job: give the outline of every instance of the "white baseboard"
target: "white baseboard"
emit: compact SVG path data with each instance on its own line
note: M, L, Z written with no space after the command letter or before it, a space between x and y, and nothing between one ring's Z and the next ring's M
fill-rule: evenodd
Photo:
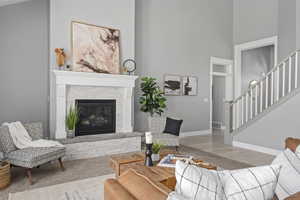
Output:
M277 155L282 151L274 149L260 146L246 143L239 142L237 141L233 141L233 146L236 147L242 148L250 150L259 152L267 154L273 155L275 156Z
M180 133L180 136L178 137L182 138L191 136L195 136L208 135L212 134L211 130L209 128L208 130L194 131L188 132L184 132Z

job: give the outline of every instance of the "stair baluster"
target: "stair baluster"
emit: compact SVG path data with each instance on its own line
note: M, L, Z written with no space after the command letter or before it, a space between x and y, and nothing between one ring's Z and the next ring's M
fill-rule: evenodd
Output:
M283 98L287 96L291 93L298 88L299 54L299 49L291 54L285 59L277 65L262 78L258 82L253 85L246 91L240 96L234 100L226 103L227 112L226 113L226 118L228 123L226 127L230 127L226 130L232 134L237 134L240 129L246 127L251 121L255 120L258 116L263 114L273 106L279 103ZM294 78L292 73L294 72Z

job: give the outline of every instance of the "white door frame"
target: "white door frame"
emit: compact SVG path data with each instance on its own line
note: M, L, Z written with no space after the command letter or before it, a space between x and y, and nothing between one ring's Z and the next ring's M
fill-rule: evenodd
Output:
M210 60L210 105L210 129L212 134L212 111L213 107L212 104L213 100L212 98L213 80L213 76L224 76L225 78L226 85L225 88L225 100L228 101L232 100L234 96L233 95L234 90L233 70L233 60L226 59L214 57L211 57ZM213 70L213 66L215 65L220 65L224 66L225 70L225 72L224 73L220 72L214 72Z
M234 69L235 83L235 91L234 95L236 99L237 98L241 95L242 87L241 88L242 82L242 63L242 51L263 47L267 46L274 45L274 63L275 67L277 65L278 53L278 37L276 36L272 36L274 37L270 37L258 40L240 44L239 45L235 45L234 50L234 55L235 53L234 59L235 59L234 63L235 65Z

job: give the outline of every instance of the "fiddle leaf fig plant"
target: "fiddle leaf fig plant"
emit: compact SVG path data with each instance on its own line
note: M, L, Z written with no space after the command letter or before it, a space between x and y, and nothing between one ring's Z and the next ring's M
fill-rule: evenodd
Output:
M140 109L142 112L149 113L152 118L154 114L158 114L160 117L166 108L166 103L167 99L164 97L163 92L160 88L155 78L149 77L144 77L140 80L142 80L141 85L142 96L140 97L140 101L139 101L141 105Z

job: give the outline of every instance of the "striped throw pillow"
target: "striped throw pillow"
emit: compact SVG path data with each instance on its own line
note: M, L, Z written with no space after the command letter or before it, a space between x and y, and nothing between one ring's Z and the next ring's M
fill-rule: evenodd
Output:
M171 192L168 196L167 200L189 200L191 199L187 199L175 192Z
M289 149L287 149L281 153L274 159L273 164L278 164L282 165L282 167L279 178L277 187L276 188L276 194L280 200L288 197L300 191L300 157L299 157L293 152Z
M193 200L222 200L222 187L217 175L212 171L187 164L181 161L177 161L175 173L177 182L176 188L175 192L180 196L186 199ZM170 194L170 200L172 197ZM176 194L173 198L175 199Z
M298 157L299 159L300 157L300 146L299 144L296 150L296 154Z
M221 182L222 182L224 195L224 200L271 200L274 196L277 183L281 167L280 165L274 165L270 166L266 166L251 168L230 171L228 170L218 172L219 177Z
M182 200L186 199L193 200L256 200L271 200L274 196L277 183L281 167L280 165L276 165L229 171L230 170L218 171L208 170L187 164L179 160L176 164L176 168L175 172L177 183L175 192L170 194L168 200L176 200L181 198Z

